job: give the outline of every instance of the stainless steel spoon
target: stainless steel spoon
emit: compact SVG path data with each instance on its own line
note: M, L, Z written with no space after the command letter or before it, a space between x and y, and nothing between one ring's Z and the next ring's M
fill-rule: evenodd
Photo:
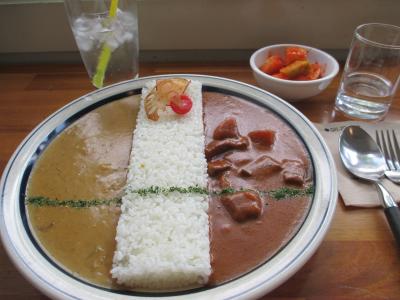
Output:
M380 182L380 180L384 175L386 168L385 158L376 143L361 127L355 126L348 126L343 131L340 137L339 146L340 157L347 170L355 176L366 180L375 182L384 210L386 216L394 236L399 246L400 246L400 211L396 203L391 195L387 190Z

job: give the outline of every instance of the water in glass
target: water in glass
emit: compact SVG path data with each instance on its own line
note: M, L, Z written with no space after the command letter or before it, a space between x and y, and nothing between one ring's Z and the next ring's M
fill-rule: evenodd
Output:
M349 115L356 118L373 119L377 119L386 114L390 106L392 86L391 82L380 75L367 72L354 72L347 75L346 81L342 81L337 97L336 103L337 107L344 111Z

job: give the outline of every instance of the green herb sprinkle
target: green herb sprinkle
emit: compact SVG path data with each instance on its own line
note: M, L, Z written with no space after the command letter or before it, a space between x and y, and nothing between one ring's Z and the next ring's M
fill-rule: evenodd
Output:
M148 188L133 190L127 190L132 193L136 193L141 196L145 196L157 194L161 194L166 195L175 192L186 194L190 193L193 194L199 194L215 196L220 196L232 194L238 192L251 191L259 194L268 196L276 200L280 200L308 195L312 195L314 192L314 187L311 185L303 189L299 188L285 187L269 191L262 191L240 188L241 189L228 188L214 191L210 191L199 186L179 187L168 187L168 188L156 186L152 186ZM105 206L115 205L119 206L122 202L121 198L105 199L79 200L61 200L40 196L26 197L26 204L36 206L64 207L79 208L87 208L89 207L107 205Z

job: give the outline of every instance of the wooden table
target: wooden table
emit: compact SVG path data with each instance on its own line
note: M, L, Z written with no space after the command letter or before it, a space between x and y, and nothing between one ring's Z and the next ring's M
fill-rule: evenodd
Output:
M400 260L396 246L381 209L346 208L339 198L336 212L330 229L323 242L315 254L303 268L284 284L262 299L400 299ZM0 169L2 173L10 156L25 136L48 115L81 95L93 90L83 67L74 65L43 65L39 66L0 66ZM175 73L193 73L220 76L255 84L252 74L247 62L225 63L186 63L146 64L141 66L141 76ZM0 299L48 299L19 274L6 255L4 249L0 246ZM294 105L314 122L325 122L344 119L333 111L335 97L340 77L338 76L328 89L321 94L305 102L299 102ZM400 117L400 98L398 92L387 119L392 120Z

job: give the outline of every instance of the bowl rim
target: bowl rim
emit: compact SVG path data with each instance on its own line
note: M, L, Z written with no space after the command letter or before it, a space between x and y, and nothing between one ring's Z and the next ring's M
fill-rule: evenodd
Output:
M337 75L339 71L339 64L335 58L331 55L324 51L310 46L299 44L275 44L263 47L255 51L251 56L249 61L252 69L256 74L264 77L273 81L283 83L289 83L295 85L299 85L304 86L322 82L333 79ZM255 63L255 59L258 55L266 50L287 47L300 47L320 53L333 63L333 71L326 75L318 79L301 81L290 80L277 78L263 72L259 68Z

